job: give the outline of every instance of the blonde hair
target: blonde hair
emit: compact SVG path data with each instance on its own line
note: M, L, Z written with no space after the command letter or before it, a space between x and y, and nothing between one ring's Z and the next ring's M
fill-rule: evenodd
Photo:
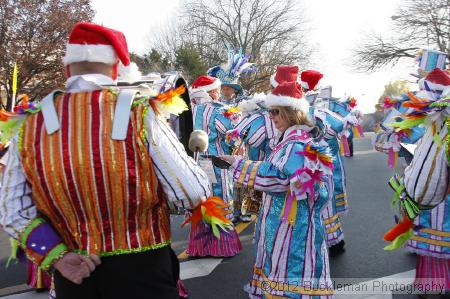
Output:
M308 117L307 114L300 110L295 110L291 107L285 106L275 106L270 108L274 109L278 109L279 111L280 118L287 121L289 127L296 125L304 125L312 127L314 126L313 124Z

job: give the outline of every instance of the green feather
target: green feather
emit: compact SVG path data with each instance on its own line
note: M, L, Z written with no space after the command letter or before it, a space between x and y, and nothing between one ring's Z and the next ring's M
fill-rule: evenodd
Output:
M24 116L20 116L18 117L13 117L6 121L0 122L0 142L1 144L5 144L11 140L19 131L21 126L25 120L27 118Z
M425 120L425 117L421 117L423 118L413 119L406 119L400 122L396 122L389 124L393 127L400 129L400 130L409 129L416 126L423 124Z
M411 229L406 232L400 235L395 239L390 244L385 247L384 246L384 250L388 250L390 251L395 250L403 246L413 235L413 230Z
M12 238L9 238L11 248L11 252L10 256L7 261L6 266L6 268L8 268L11 262L14 261L17 263L17 253L19 248L19 244L18 241Z

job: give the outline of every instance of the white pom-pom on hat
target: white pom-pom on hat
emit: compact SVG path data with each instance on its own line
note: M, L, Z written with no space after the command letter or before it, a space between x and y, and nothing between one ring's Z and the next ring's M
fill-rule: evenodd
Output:
M119 80L131 83L136 82L140 80L142 76L142 74L139 70L137 65L136 64L131 62L128 66L124 66L124 65L120 63L118 69Z

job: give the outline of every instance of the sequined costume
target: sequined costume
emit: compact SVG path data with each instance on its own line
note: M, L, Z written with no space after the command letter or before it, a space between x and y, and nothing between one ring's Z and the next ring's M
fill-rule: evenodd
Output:
M344 117L330 109L338 110L336 109L342 105L335 103L327 103L318 107L310 107L310 116L323 131L322 139L327 143L330 149L330 153L333 157L333 199L329 202L324 210L322 215L327 235L327 246L329 247L337 244L345 238L341 224L341 214L347 211L348 206L346 198L345 179L345 171L340 152L340 136L344 133L345 127ZM342 112L346 111L342 109Z
M233 165L233 179L240 184L263 192L263 201L256 226L255 243L255 264L249 290L250 298L271 298L275 297L292 298L331 298L333 293L330 275L324 228L321 218L321 212L329 199L328 188L332 187L331 182L323 177L314 182L304 181L303 172L315 169L331 175L331 171L325 171L326 167L320 166L309 160L305 151L311 150L311 140L308 127L300 126L292 126L285 131L283 137L266 161L237 160ZM310 183L312 188L306 194L298 189Z
M269 156L273 147L274 138L277 133L267 111L265 110L259 110L247 115L244 119L243 118L240 122L229 134L236 132L239 138L243 138L244 144L248 145L248 156L250 160L261 161L265 160L265 158Z
M66 251L104 256L120 255L148 251L169 246L171 236L168 208L195 208L201 199L210 196L208 180L205 174L186 153L174 134L163 120L156 115L147 98L135 96L131 109L130 120L125 140L113 140L111 136L119 91L110 78L102 75L71 77L64 92L54 92L44 99L39 107L26 116L19 134L11 141L0 198L0 223L9 234L17 239L29 258L45 270ZM60 128L51 134L47 132L45 115L53 112Z
M194 130L203 130L208 134L209 142L207 153L211 155L225 155L231 153L231 148L225 139L225 133L233 127L231 118L226 116L227 107L219 102L206 102L193 106ZM242 248L238 234L234 231L228 232L220 231L220 239L216 238L212 233L209 227L204 225L200 225L190 230L189 243L187 251L190 256L233 256L239 253ZM228 204L232 203L233 197L233 187L228 170L219 168L214 166L214 170L217 183L212 183L212 191L214 195L220 197ZM229 219L233 218L230 210Z

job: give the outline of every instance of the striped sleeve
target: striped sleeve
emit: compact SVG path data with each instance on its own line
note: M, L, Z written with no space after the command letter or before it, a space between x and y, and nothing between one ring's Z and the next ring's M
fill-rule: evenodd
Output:
M207 176L204 172L190 156L186 152L183 146L178 140L174 133L163 120L156 116L152 109L149 109L145 116L145 123L146 135L148 142L148 148L160 183L169 200L169 204L174 205L180 208L193 209L199 204L201 200L205 199L211 195L210 186Z
M303 144L296 143L291 143L286 145L283 153L280 159L273 163L266 161L239 160L232 164L233 176L233 180L239 184L260 191L274 193L286 192L289 190L300 189L301 186L311 179L308 175L300 175L300 170L304 169L305 165L305 157L300 153L304 148ZM303 192L296 194L297 200L305 199L308 196Z
M231 169L233 172L233 180L240 185L245 186L259 191L275 193L279 193L286 192L288 189L290 180L288 176L279 170L276 166L269 162L264 161L238 160L232 165Z
M449 167L445 151L445 139L447 135L447 129L444 123L441 126L433 128L434 125L428 128L424 136L421 140L414 154L412 162L405 170L404 182L407 193L412 198L418 203L425 206L435 206L444 200L449 191Z
M37 209L32 200L31 195L31 189L26 179L18 152L17 137L10 144L6 158L6 165L2 181L2 187L0 190L0 226L12 237L17 240L20 246L25 252L28 258L45 270L49 268L59 257L66 253L68 249L57 232L47 221L42 218L38 217Z
M239 132L242 138L243 133L248 129L248 133L244 141L244 142L255 148L259 147L267 139L267 135L264 116L260 113L256 113L241 121L241 122L236 128Z
M232 129L233 129L233 125L230 119L224 116L221 112L216 110L215 113L214 124L215 128L220 135L225 136L227 132L228 131Z
M31 198L31 189L27 181L23 170L18 152L16 138L11 143L5 157L6 164L2 181L2 187L0 193L0 223L7 233L14 238L17 239L27 226L37 215L37 210Z

